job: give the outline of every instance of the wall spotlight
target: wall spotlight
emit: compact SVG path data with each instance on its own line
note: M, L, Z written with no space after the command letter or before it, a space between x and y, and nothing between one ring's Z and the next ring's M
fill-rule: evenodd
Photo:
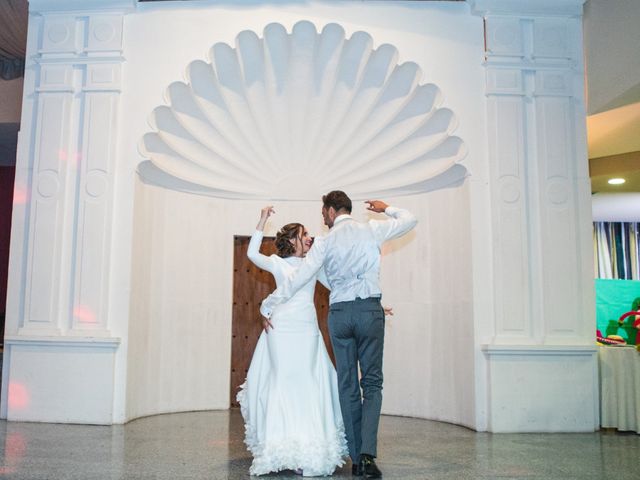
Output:
M626 183L624 178L612 178L608 180L608 183L612 185L618 185Z

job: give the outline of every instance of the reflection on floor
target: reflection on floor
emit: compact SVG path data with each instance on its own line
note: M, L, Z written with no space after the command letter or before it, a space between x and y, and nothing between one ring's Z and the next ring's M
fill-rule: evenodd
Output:
M0 422L0 479L67 479L155 479L247 479L251 458L243 443L243 423L238 410L161 415L139 419L122 426L90 426ZM378 463L387 479L430 479L434 480L491 479L594 479L637 480L640 476L640 435L616 433L564 434L497 434L477 433L462 427L431 421L384 416L381 421ZM260 478L301 479L290 471ZM351 478L349 463L333 475L339 478Z

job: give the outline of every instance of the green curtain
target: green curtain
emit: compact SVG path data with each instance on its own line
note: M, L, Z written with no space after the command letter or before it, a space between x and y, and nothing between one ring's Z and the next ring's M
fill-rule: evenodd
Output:
M640 262L638 253L640 249L640 222L594 222L593 227L595 278L610 279L640 280Z

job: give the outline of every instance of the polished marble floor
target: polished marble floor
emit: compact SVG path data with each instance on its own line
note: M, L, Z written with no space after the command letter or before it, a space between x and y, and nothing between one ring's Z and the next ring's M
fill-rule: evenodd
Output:
M161 415L139 419L122 426L93 426L0 422L0 479L92 480L140 479L159 480L192 479L247 479L251 458L243 443L243 426L239 411L234 410ZM551 479L556 480L591 479L640 480L640 435L609 432L582 434L496 434L478 433L455 425L409 418L382 416L378 463L387 479L454 480L477 479ZM301 479L290 471L263 477L278 479ZM349 464L333 475L338 478L351 478Z

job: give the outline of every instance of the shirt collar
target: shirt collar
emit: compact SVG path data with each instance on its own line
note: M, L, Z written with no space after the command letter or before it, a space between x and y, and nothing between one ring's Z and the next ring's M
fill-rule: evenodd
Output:
M347 219L352 219L353 217L349 214L341 214L334 219L334 226L338 223Z

